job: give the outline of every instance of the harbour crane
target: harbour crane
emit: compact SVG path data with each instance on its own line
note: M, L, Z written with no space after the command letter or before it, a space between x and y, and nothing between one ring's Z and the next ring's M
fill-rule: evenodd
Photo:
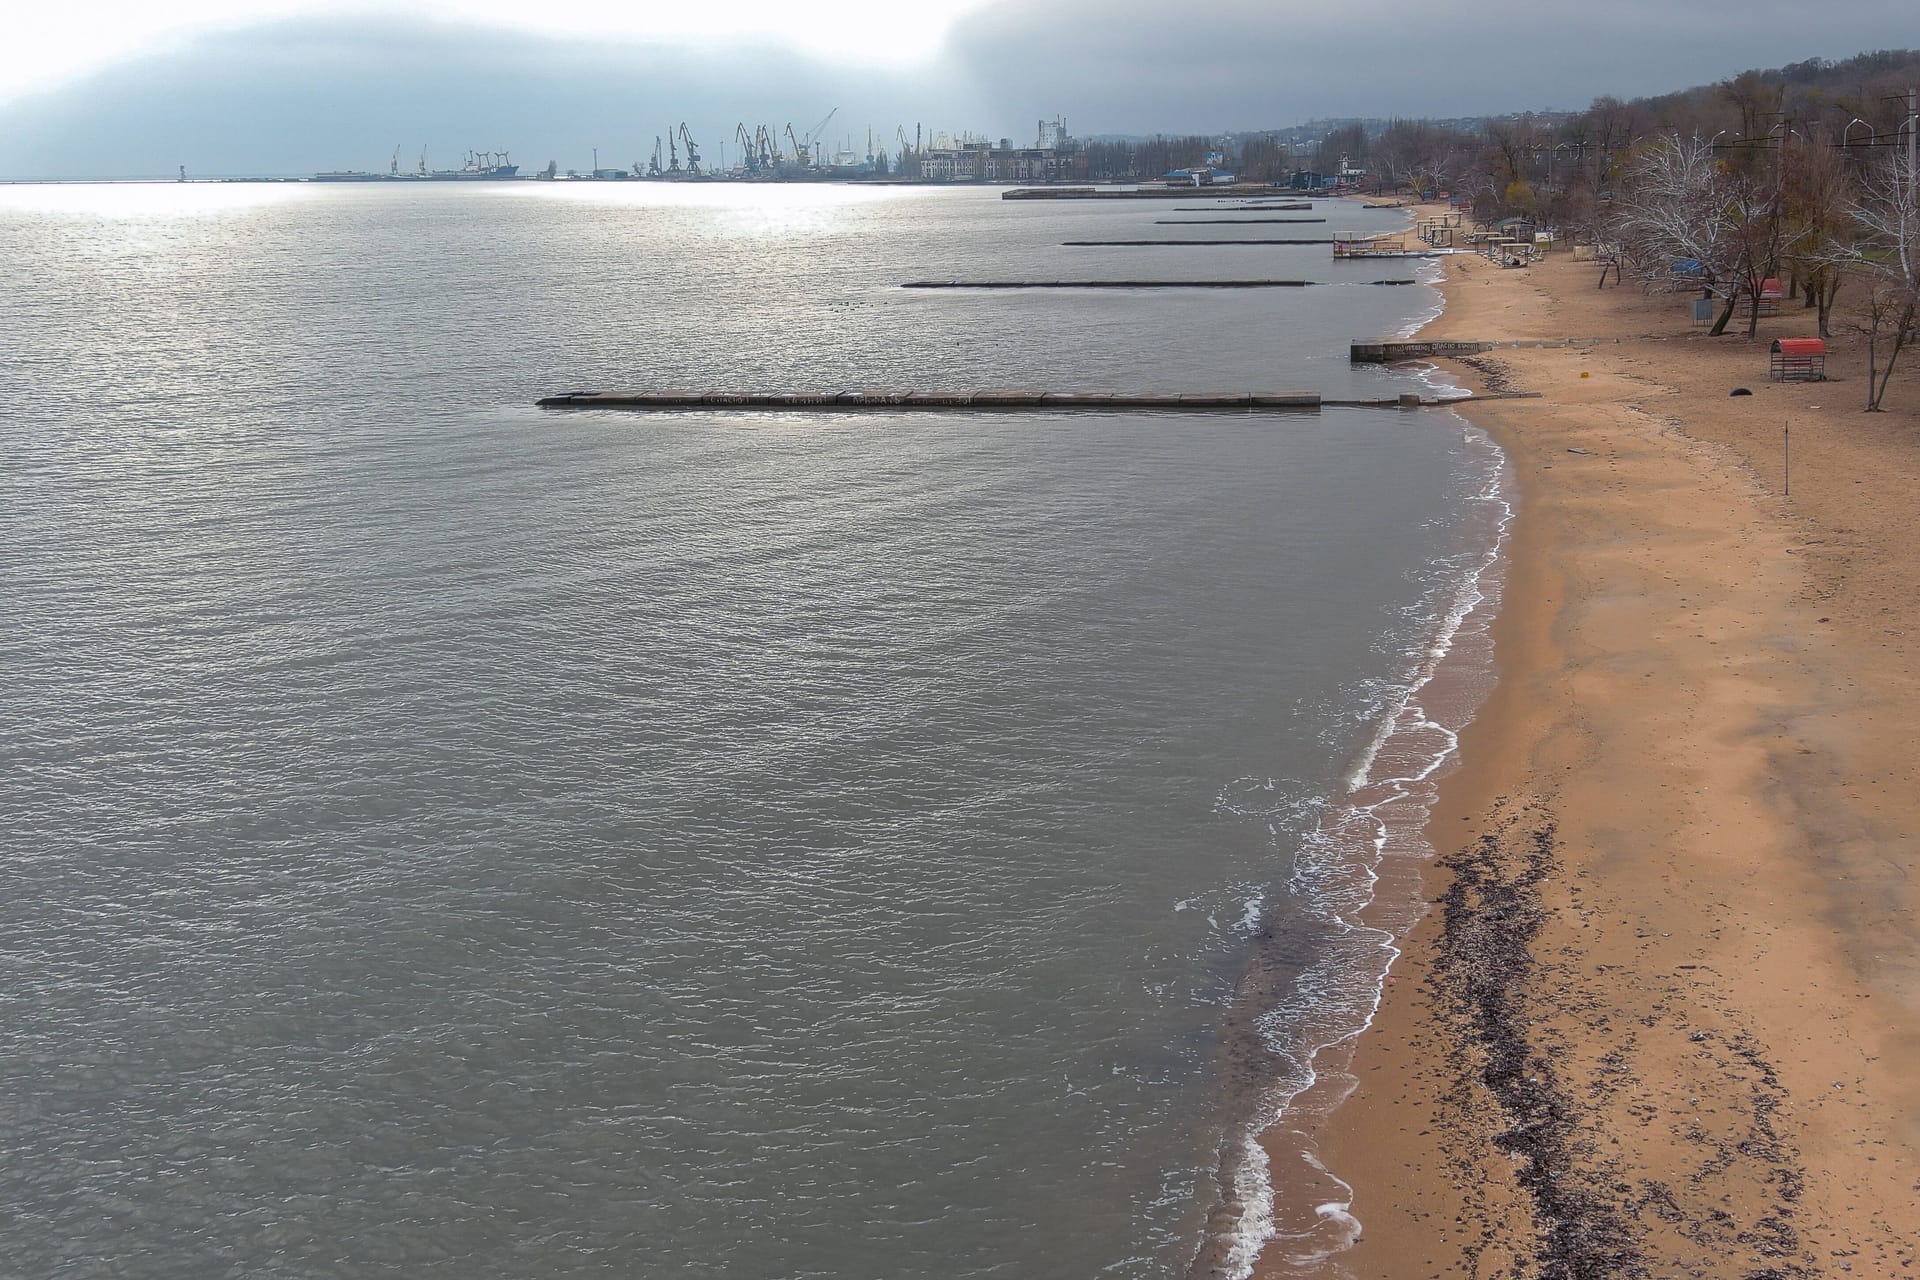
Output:
M647 171L647 176L653 178L659 178L663 172L661 163L663 151L662 140L657 134L655 144L648 162Z
M687 170L691 176L702 176L700 166L700 158L696 143L692 138L685 122L682 122L679 128L680 140L687 154Z
M839 108L835 107L811 130L804 137L805 144L814 151L812 163L817 167L821 164L820 151L822 145L821 141L828 126Z
M390 160L389 176L394 177L398 177L398 159L402 145L397 143Z
M786 135L793 150L796 163L803 168L811 165L811 154L795 135L791 123L785 126Z
M748 135L743 121L736 126L736 139L741 148L746 171L750 174L756 174L760 167L760 157L755 138Z
M674 133L670 125L667 139L670 155L670 163L668 171L671 174L676 174L682 171L679 158L677 141Z
M776 172L783 158L777 146L774 136L768 126L762 124L757 127L754 142L759 155L762 167Z

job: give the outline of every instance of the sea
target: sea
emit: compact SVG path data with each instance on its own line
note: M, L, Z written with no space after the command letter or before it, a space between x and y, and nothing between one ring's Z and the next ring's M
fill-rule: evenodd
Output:
M536 399L573 390L1316 390L1331 399L1435 392L1417 373L1349 364L1349 338L1409 332L1438 306L1417 261L1332 261L1332 231L1398 229L1408 215L1343 200L1224 217L1220 200L1003 201L995 188L519 182L491 184L85 184L0 189L0 1275L136 1277L725 1277L729 1280L1123 1280L1246 1275L1258 1247L1298 1210L1326 1228L1291 1251L1303 1274L1332 1267L1367 1216L1364 1184L1303 1206L1254 1137L1286 1119L1325 1049L1363 1033L1414 902L1377 902L1384 858L1424 859L1424 811L1491 671L1485 641L1513 499L1498 447L1450 410L1283 413L549 412ZM906 280L1194 280L1309 279L1292 289L905 290ZM1283 244L1067 246L1067 240L1257 238Z

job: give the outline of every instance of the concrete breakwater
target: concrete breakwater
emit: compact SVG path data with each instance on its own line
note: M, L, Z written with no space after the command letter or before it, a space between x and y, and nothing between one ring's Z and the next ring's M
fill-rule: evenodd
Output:
M791 409L1026 410L1096 409L1181 411L1316 410L1326 403L1318 393L1294 391L1173 393L1059 392L996 389L967 391L859 391L740 393L722 392L575 392L541 398L536 404L543 409L582 409L605 408L660 411L710 409L787 410Z
M1261 218L1175 219L1157 219L1153 225L1232 225L1236 226L1257 225L1274 225L1323 224L1329 220L1323 217L1305 218Z
M1392 363L1397 361L1433 357L1452 357L1477 354L1488 349L1491 344L1473 341L1399 340L1357 339L1350 342L1350 362L1355 363Z
M1268 238L1199 240L1185 239L1128 239L1106 240L1073 240L1061 242L1064 247L1210 247L1264 245L1320 245L1336 243L1330 239L1266 237Z
M1468 356L1495 349L1552 348L1620 343L1620 338L1557 338L1553 339L1528 339L1497 342L1460 340L1450 341L1411 339L1355 339L1350 342L1350 362L1355 363L1385 363L1434 357L1453 357Z
M715 410L758 411L881 410L904 411L1144 411L1177 413L1279 411L1316 411L1323 408L1384 408L1411 409L1449 406L1470 398L1528 398L1538 393L1499 393L1438 398L1405 393L1393 397L1331 399L1309 391L1192 392L1186 393L995 390L963 391L890 391L884 390L785 392L576 391L544 397L536 402L539 408L557 410L601 409L664 412Z
M1002 192L1002 200L1116 200L1139 199L1242 199L1271 197L1277 194L1270 188L1258 186L1226 186L1214 188L1185 186L1186 187L1138 189L1128 188L1064 187L1017 188Z
M1210 289L1303 288L1325 285L1335 282L1273 279L1238 279L1124 280L993 281L927 280L905 282L899 287L909 289ZM1412 285L1417 281L1410 279L1389 279L1357 283L1384 286Z

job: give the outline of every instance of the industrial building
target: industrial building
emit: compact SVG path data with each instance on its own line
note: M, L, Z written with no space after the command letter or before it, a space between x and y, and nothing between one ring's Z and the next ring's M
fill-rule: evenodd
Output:
M928 149L921 157L921 176L924 180L944 182L1003 182L1036 183L1086 180L1088 169L1087 156L1082 151L1045 147L1014 148L1008 140L1002 139L997 146L986 142L972 143L956 147Z

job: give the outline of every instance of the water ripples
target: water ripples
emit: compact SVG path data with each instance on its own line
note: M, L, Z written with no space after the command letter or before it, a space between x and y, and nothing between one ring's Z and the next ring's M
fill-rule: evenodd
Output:
M1113 217L950 198L799 195L785 212L428 193L314 193L168 214L151 192L126 216L0 203L30 267L1 319L29 337L35 412L9 416L0 557L10 608L0 623L1 1056L9 1066L0 1268L25 1274L948 1276L1164 1275L1190 1255L1216 1169L1218 1020L1256 933L1316 938L1283 886L1368 713L1355 707L1401 672L1400 644L1474 473L1457 433L1356 412L1307 419L543 417L521 405L581 378L1145 382L1266 382L1275 342L1328 345L1295 318L1180 302L1124 315L1079 300L897 301L881 283L934 248L945 266L1021 270L1056 261L1065 227ZM766 285L767 253L799 242L788 281ZM668 269L707 253L704 279Z

